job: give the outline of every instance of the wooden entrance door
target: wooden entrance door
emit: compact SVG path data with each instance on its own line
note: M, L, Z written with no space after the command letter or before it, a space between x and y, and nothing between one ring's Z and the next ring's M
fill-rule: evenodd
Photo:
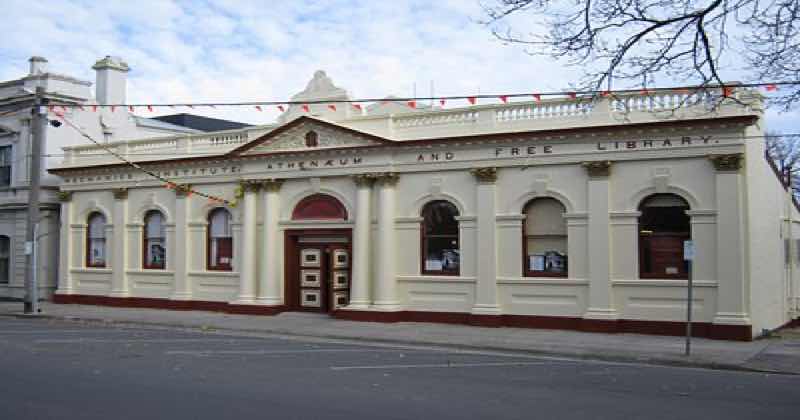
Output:
M349 304L351 262L349 236L319 236L307 234L289 235L289 247L287 247L287 298L288 306L297 310L328 313Z

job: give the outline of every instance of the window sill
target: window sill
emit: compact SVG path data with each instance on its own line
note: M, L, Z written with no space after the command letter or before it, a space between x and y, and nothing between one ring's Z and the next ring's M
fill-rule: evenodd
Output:
M173 276L175 271L170 271L163 269L138 269L136 270L126 270L125 274L134 275L142 275L163 276Z
M667 279L650 278L646 279L634 279L612 280L612 286L652 287L679 287L684 288L688 286L688 279ZM693 287L717 288L719 282L712 280L693 280Z
M570 286L586 286L590 282L586 279L563 277L497 277L497 284L516 285L547 285Z
M431 283L476 283L476 277L463 277L447 275L448 276L436 275L429 275L423 274L421 275L413 275L397 276L397 280L400 282L408 282Z
M194 271L189 273L190 276L205 277L239 277L241 273L234 271L220 271L208 270L206 271Z
M107 274L112 274L112 268L96 267L86 267L84 268L75 268L69 269L70 273L86 273Z

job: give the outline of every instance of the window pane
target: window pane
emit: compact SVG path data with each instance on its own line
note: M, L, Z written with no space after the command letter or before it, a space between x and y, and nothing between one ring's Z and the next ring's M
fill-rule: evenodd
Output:
M0 257L0 283L8 283L10 279L9 264L9 257Z
M88 230L89 228L89 238L94 239L101 239L105 238L105 217L101 214L95 213L90 216Z
M5 257L9 257L10 249L10 238L7 236L0 236L0 258Z
M228 211L224 209L216 209L212 214L210 220L210 233L211 237L228 237L232 236L230 226L230 215Z
M425 271L455 271L459 269L460 261L460 255L458 238L453 235L448 237L435 237L426 239L426 250Z
M148 213L145 219L146 229L146 238L161 238L165 237L165 233L163 223L163 217L161 213L156 211Z
M0 166L9 166L9 168L12 164L12 155L11 157L12 146L3 146L1 147L0 148Z
M90 265L97 266L104 266L106 261L105 246L105 239L90 239L89 246L89 261Z
M526 233L529 235L566 235L567 231L566 222L563 216L565 209L561 203L554 199L537 199L530 203L526 208Z
M690 220L686 212L689 208L688 204L680 197L672 194L656 194L643 201L639 208L641 215L639 219L639 235L640 275L647 277L672 278L686 278L688 271L687 263L683 260L683 241L690 239Z
M457 208L452 204L446 201L434 201L427 204L423 210L422 215L424 219L425 233L429 235L444 235L442 234L458 235L458 222L455 218L458 214Z
M10 265L9 267L10 259L10 238L7 236L0 236L0 283L8 283L10 279Z
M147 260L147 265L151 267L164 267L165 263L166 251L164 244L164 239L159 238L157 239L148 239L146 244Z
M525 220L526 246L525 265L528 272L536 272L557 273L566 275L568 258L567 251L567 228L564 216L565 208L559 201L551 198L541 198L531 201L525 208Z

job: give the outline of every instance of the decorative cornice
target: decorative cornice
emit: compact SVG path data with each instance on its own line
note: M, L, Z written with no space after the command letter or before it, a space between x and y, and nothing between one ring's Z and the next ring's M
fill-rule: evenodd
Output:
M177 184L174 189L177 198L184 198L189 196L191 192L191 184Z
M479 183L492 184L496 182L497 178L497 167L485 167L483 168L475 168L470 170L470 172L476 179Z
M612 161L605 160L607 161L585 161L580 164L585 168L587 172L590 177L608 177L611 171Z
M744 158L742 153L710 155L707 157L712 163L717 171L724 172L735 172L741 169Z
M72 198L72 192L70 191L65 191L61 190L57 192L57 197L60 202L70 202Z
M113 195L114 199L119 200L123 200L127 199L128 195L128 189L126 188L117 188L112 190Z
M264 191L269 192L278 192L285 180L281 179L267 179L261 181L261 187Z
M399 178L399 174L392 172L386 172L384 173L379 173L371 174L375 180L375 181L378 184L394 186L398 182Z

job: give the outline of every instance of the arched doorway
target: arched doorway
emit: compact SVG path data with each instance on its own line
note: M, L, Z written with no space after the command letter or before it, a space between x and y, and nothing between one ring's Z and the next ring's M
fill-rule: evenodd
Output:
M318 193L306 197L299 201L292 212L292 220L310 225L286 231L286 300L288 308L294 310L320 312L331 312L349 304L351 267L350 255L351 247L351 228L336 227L337 222L344 223L348 220L347 209L340 201L331 195Z

